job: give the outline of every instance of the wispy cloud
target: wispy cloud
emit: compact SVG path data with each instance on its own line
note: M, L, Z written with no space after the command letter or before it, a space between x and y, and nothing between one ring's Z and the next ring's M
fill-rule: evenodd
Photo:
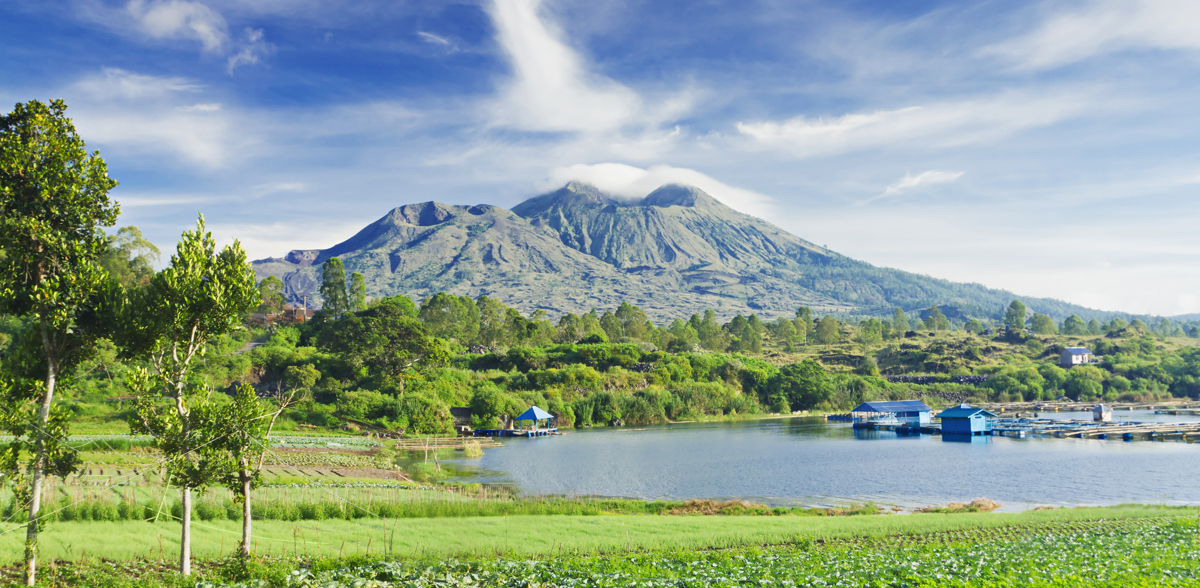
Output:
M263 30L246 28L244 32L244 37L239 50L227 60L227 71L231 76L238 65L258 64L261 60L275 51L275 46L265 41Z
M542 0L493 0L488 9L497 31L497 40L507 56L512 69L512 77L502 84L499 98L493 107L494 123L500 126L529 131L546 132L576 131L593 132L616 131L628 125L654 125L677 116L689 109L691 102L686 93L656 101L659 107L650 107L638 93L615 80L592 71L577 51L564 42L562 33L540 11Z
M457 45L444 37L424 31L418 31L417 34L421 39L430 44L439 46L453 52L457 50Z
M1070 8L1055 11L1030 33L983 49L981 54L1001 56L1024 68L1035 69L1048 69L1084 60L1099 54L1123 50L1151 48L1200 51L1200 4L1192 0L1092 0Z
M885 198L913 190L925 186L954 182L962 176L965 172L953 172L930 170L914 176L909 174L892 184L888 185L882 193L858 204L863 205Z
M224 18L218 13L202 3L183 0L131 0L126 6L126 11L135 21L142 32L154 38L186 39L199 41L205 51L217 53L222 52L228 42L228 27Z
M204 87L181 77L162 77L139 74L115 68L105 68L99 74L86 76L67 91L80 128L90 140L107 147L159 155L165 151L204 167L213 168L225 164L240 136L244 139L247 128L235 134L231 122L232 114L225 111L221 104L207 101L197 102L197 94L203 92Z
M696 170L662 165L651 166L645 169L618 163L591 164L582 164L560 167L553 170L546 179L535 186L540 191L547 191L559 188L571 181L579 181L590 184L605 192L628 198L641 198L663 185L672 184L682 184L697 187L733 209L763 217L772 210L772 199L753 191L728 185Z
M961 145L1002 137L1022 130L1050 125L1078 115L1094 107L1096 99L1083 92L1058 92L1045 94L1009 93L994 97L938 103L830 117L796 117L785 121L739 122L736 127L742 134L755 140L759 146L783 149L800 157L819 156L880 147L941 147Z

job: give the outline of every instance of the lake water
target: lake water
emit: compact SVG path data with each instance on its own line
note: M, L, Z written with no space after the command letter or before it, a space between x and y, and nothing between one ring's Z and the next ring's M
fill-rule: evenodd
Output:
M1039 438L976 437L969 442L948 442L937 436L897 436L891 433L854 431L848 423L827 423L822 420L793 418L736 423L700 423L628 428L597 428L541 439L504 439L502 448L487 449L483 458L456 460L455 465L477 482L514 485L526 494L581 495L652 499L739 498L774 505L826 506L866 501L907 507L990 498L1005 505L1004 510L1020 510L1039 505L1103 505L1123 503L1200 504L1200 443ZM1184 422L1198 418L1122 411L1118 420ZM1057 418L1090 419L1090 413L1047 413Z

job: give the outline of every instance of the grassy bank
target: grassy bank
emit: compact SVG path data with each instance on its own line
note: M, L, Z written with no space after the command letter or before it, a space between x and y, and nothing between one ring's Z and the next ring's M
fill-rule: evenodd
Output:
M473 558L499 556L526 557L553 556L561 553L584 554L705 549L790 543L799 540L830 540L948 532L972 529L995 529L1016 525L1128 519L1187 513L1188 509L1132 506L1123 507L1029 511L1020 513L899 515L849 517L643 516L517 516L382 520L378 519L306 521L255 521L256 550L260 555L329 557L351 555L411 558ZM105 522L54 522L41 536L44 557L74 561L102 558L113 560L170 558L178 551L178 523L133 521ZM239 539L240 522L225 520L193 523L193 553L199 558L216 558L230 553ZM23 533L0 535L0 561L16 562L22 555Z

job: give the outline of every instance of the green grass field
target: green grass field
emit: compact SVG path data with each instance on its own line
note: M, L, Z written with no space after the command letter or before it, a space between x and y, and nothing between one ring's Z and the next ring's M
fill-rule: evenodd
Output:
M801 539L874 538L1047 523L1126 519L1170 515L1195 516L1196 510L1133 506L1125 507L1047 510L1018 513L892 515L843 517L641 516L617 515L583 516L532 516L302 521L255 521L256 552L261 555L339 556L352 554L407 558L472 558L498 556L535 557L564 553L581 554L683 550L791 543ZM172 559L178 552L179 523L125 521L121 522L55 522L41 535L42 556L67 561L89 560ZM197 558L217 558L231 553L241 537L239 521L193 522L193 552ZM0 535L0 561L15 562L22 557L24 531Z

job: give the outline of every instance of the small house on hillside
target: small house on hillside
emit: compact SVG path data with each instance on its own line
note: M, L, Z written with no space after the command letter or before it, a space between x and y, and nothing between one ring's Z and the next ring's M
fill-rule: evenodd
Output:
M895 423L913 425L928 424L931 420L932 409L922 402L913 400L904 401L880 401L863 403L851 411L852 416L859 422Z
M971 407L967 404L960 404L959 406L945 410L937 415L941 422L941 431L943 435L982 435L991 431L991 425L989 418L998 416L984 409Z
M1061 367L1069 368L1078 365L1091 363L1093 356L1092 352L1086 348L1080 347L1068 347L1061 352L1060 361Z

